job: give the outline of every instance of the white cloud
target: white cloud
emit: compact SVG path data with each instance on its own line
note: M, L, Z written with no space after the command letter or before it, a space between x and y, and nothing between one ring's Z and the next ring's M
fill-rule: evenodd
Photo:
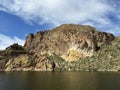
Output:
M14 43L19 43L17 44L23 45L24 44L24 40L22 40L17 37L16 36L12 38L2 34L0 34L0 50L2 50L11 45Z
M9 13L14 14L20 17L27 22L27 23L32 24L32 22L35 22L41 24L48 23L53 25L56 26L60 24L67 23L73 23L86 24L90 24L99 29L100 28L108 26L111 26L113 23L109 17L108 19L108 15L111 13L116 13L116 5L119 6L112 0L0 0L0 10L2 10ZM117 13L117 15L120 15L120 13ZM118 30L114 30L115 33ZM113 26L112 28L114 28Z
M11 2L8 2L8 0L1 0L0 3L4 8L5 6L4 11L15 14L19 16L28 21L32 21L36 22L36 21L40 23L46 23L48 22L52 24L57 25L63 23L79 23L91 19L100 23L104 23L102 21L106 22L106 20L105 15L113 9L105 2L102 1L104 0L63 0L65 1L59 0L11 0ZM2 7L1 9L3 9ZM99 17L99 21L98 19ZM42 18L42 22L41 20Z

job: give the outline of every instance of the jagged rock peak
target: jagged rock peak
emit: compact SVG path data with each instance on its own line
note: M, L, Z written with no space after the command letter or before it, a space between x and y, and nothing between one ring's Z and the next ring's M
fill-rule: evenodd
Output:
M51 55L55 53L55 54L60 56L67 61L71 61L78 60L80 58L88 56L92 56L95 51L102 45L106 45L111 43L112 39L113 41L115 37L112 34L104 32L97 31L94 27L82 25L74 24L64 24L62 25L57 27L53 29L48 31L38 32L35 35L31 34L26 38L26 41L24 47L28 49L31 53L31 51L37 56L47 54Z

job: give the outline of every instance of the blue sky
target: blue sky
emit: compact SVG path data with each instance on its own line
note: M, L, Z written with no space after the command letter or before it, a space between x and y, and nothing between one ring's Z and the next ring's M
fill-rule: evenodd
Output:
M59 24L70 23L81 24L86 25L90 25L98 29L99 30L112 33L117 36L120 35L120 0L0 0L0 49L6 49L4 48L14 43L18 43L22 45L23 45L26 37L29 33L35 33L38 31L43 30L50 29L54 27L61 25Z

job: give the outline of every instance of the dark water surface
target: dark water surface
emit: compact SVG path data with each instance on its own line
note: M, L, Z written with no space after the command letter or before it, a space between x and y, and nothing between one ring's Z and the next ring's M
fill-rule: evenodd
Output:
M120 73L118 72L0 72L0 90L120 90Z

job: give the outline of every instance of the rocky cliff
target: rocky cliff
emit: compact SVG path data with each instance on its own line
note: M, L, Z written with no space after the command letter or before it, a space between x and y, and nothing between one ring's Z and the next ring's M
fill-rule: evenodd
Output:
M118 71L120 66L119 65L120 61L117 57L119 56L120 47L119 43L118 43L120 39L118 37L114 37L112 34L104 32L97 31L94 27L81 25L71 24L64 24L51 30L46 30L42 32L38 32L35 34L29 34L26 39L26 41L23 47L18 45L19 44L14 44L9 47L5 50L0 52L0 66L1 70L10 71L22 71L26 71L30 70L35 71L43 71L62 70L69 70L88 71L92 70L101 71L110 71L108 70L114 71ZM116 58L113 54L115 54Z

